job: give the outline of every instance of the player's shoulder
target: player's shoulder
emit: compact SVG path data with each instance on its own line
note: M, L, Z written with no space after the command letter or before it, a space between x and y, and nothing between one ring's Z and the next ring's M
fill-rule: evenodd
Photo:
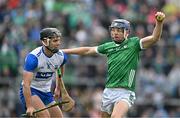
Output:
M39 57L42 53L42 46L41 46L39 47L38 47L31 51L29 54L31 54L37 57Z
M59 50L56 54L59 56L63 56L64 54L64 52L63 51L59 49Z
M107 42L100 45L102 45L106 47L108 47L114 45L114 42L113 41L109 41L111 42Z
M141 39L139 37L136 36L128 38L129 41L139 41Z
M130 48L132 46L137 48L135 49L138 49L138 52L140 50L141 46L140 38L138 37L131 37L130 39L129 37L128 44Z

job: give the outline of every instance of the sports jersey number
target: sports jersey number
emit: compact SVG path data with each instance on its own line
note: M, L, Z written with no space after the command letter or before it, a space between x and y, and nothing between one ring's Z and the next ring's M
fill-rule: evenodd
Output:
M133 86L132 85L135 74L135 70L131 69L129 76L129 77L128 81L129 79L128 86L129 87Z

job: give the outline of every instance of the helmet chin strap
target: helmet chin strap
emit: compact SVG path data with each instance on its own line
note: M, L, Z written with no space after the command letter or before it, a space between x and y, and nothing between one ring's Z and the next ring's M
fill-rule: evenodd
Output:
M43 45L51 52L54 53L56 53L60 50L58 49L50 49L49 47L50 43L50 39L48 37L47 39L47 44L44 43L44 41L42 41Z
M125 41L126 39L127 41L128 33L127 35L127 30L124 29L124 33L123 33Z
M45 46L47 49L53 53L56 53L60 50L58 49L51 49L47 46Z

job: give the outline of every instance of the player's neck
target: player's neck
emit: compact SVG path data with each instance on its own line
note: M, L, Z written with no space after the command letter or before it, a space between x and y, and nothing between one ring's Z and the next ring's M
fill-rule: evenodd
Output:
M48 57L52 57L54 53L53 53L45 47L43 45L43 50L44 54Z
M116 44L120 44L126 40L124 39L120 41L117 41L113 40Z

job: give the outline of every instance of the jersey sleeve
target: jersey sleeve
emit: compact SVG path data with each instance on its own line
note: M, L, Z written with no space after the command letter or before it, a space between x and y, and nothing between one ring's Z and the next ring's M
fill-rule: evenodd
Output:
M105 46L105 44L101 44L103 45L99 45L97 48L97 53L104 54L106 53Z
M68 58L66 53L62 52L64 57L63 61L61 65L62 66L67 62L67 58Z
M134 44L135 48L137 51L141 51L142 48L140 47L142 47L141 44L139 37L133 37L132 40Z
M25 60L24 69L25 70L31 72L32 72L37 68L38 64L38 60L36 56L32 54L28 54Z

